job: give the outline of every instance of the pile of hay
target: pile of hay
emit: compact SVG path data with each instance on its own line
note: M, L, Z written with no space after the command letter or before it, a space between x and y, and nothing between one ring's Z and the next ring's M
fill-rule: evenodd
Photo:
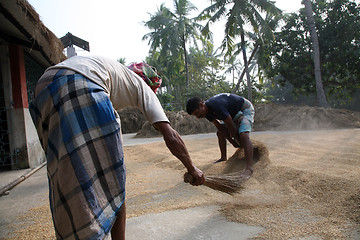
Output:
M139 109L135 108L126 108L119 111L119 113L121 121L121 125L122 133L126 134L127 133L134 133L138 132L146 121L145 117Z
M353 111L342 109L324 108L318 107L285 105L279 104L268 103L255 105L255 112L254 131L275 130L279 131L298 130L340 129L349 128L360 128L360 112ZM215 132L216 128L207 119L198 119L189 115L185 111L174 112L168 111L166 113L173 128L183 135L202 133ZM139 110L134 108L128 108L119 112L122 124L122 129L123 133L137 133L136 137L153 137L160 136L160 133L154 129Z
M267 103L265 104L259 104L255 106L255 110L254 131L272 130L310 130L331 129L360 128L360 112L352 111L344 109L326 108L319 107L301 106L285 105L279 104Z
M184 135L203 133L215 132L216 130L215 126L206 119L198 119L195 117L188 114L184 111L173 112L171 111L167 111L166 114L172 126L179 134ZM157 131L154 128L149 122L145 122L139 132L137 132L136 137L149 137L160 136L161 134Z

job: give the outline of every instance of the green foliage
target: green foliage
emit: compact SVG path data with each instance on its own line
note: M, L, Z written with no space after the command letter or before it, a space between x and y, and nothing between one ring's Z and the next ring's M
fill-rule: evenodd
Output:
M116 60L118 61L118 62L125 65L126 61L126 59L124 58L120 58Z
M264 90L265 88L265 95L267 100L272 102L299 105L306 105L315 106L317 102L317 100L315 94L300 92L298 92L290 82L286 82L285 84L281 84L276 80L272 82L265 83Z
M209 26L211 22L215 22L219 20L223 17L226 17L226 22L224 32L226 33L221 46L223 50L226 50L226 55L229 56L236 50L234 42L234 39L244 33L245 29L245 25L250 25L254 33L255 33L259 36L264 35L266 36L273 35L271 26L267 20L263 18L262 13L267 13L267 17L272 16L278 16L282 11L276 7L273 1L264 0L262 1L249 0L245 1L225 0L219 0L217 1L213 1L210 6L206 8L200 13L199 18L204 19L208 19L208 22L201 32L207 34L209 31Z
M189 56L189 60L190 64L189 71L191 79L188 95L187 93L187 98L195 96L205 99L222 92L230 92L231 88L230 84L226 81L224 76L221 73L224 69L222 62L214 49L214 45L208 42L203 49L191 48Z
M353 1L345 0L330 1L318 0L313 8L315 13L316 27L318 31L318 37L320 49L320 53L322 77L323 84L327 94L329 102L333 105L341 102L345 103L350 101L355 89L359 88L360 84L360 6ZM311 42L310 35L307 29L304 9L301 9L300 13L293 13L286 16L284 20L285 24L280 31L276 33L276 42L272 45L267 45L267 50L273 58L271 66L267 66L267 75L273 78L278 75L280 83L284 86L287 81L294 87L293 93L298 95L303 94L311 94L315 93L316 88L315 84L313 63L311 51Z
M198 9L189 1L187 0L173 0L175 10L173 12L162 4L155 15L150 15L150 20L144 23L144 25L153 31L143 36L143 40L149 39L150 47L150 51L160 51L160 57L163 62L165 57L167 61L178 61L179 58L183 59L185 68L186 86L189 82L188 75L187 50L187 44L192 42L195 46L199 37L199 30L202 26L196 22L196 18L188 18L191 12Z
M273 38L272 30L272 26L270 25L268 20L275 16L280 15L281 11L274 4L274 2L266 0L261 1L251 0L244 1L226 0L221 0L219 1L215 1L208 7L203 10L199 17L203 19L209 19L207 24L203 30L203 33L208 33L209 29L209 23L219 20L221 17L226 16L225 31L225 36L221 45L222 50L226 51L225 56L231 59L231 55L235 52L242 51L243 59L247 81L248 88L248 99L252 102L252 89L247 60L247 48L249 45L245 37L246 33L246 27L251 26L253 33L257 35L257 37L261 42L263 36L268 37L269 35ZM239 44L235 44L235 39L239 36L241 40ZM266 19L263 18L263 13L266 13ZM237 84L234 90L235 92L237 89Z
M157 95L157 96L164 109L164 110L169 111L174 111L175 109L175 107L173 105L174 100L174 96L165 92L166 93L158 94Z
M258 103L262 103L271 101L273 98L268 92L268 82L261 83L258 81L253 77L252 78L252 88L251 88L253 95L252 103L256 104ZM247 83L243 83L234 93L236 94L245 97L248 95L249 87L248 89Z
M146 61L157 69L163 80L162 87L158 95L165 107L171 109L183 107L188 97L197 96L205 99L222 92L231 92L234 85L225 80L224 71L234 76L234 83L237 83L244 67L241 51L244 47L253 58L249 63L250 81L250 88L253 93L253 102L276 101L282 101L294 103L314 104L315 86L311 41L303 8L299 13L287 14L283 19L283 26L276 32L272 34L271 30L277 28L279 21L279 10L272 5L268 5L271 1L232 1L224 0L212 1L210 5L202 11L197 18L189 18L187 14L197 8L188 1L182 0L174 0L174 11L169 10L163 3L156 13L150 16L150 20L144 23L151 31L142 38L150 43L150 51ZM360 15L359 4L348 0L317 0L313 7L319 40L323 83L332 106L343 106L349 102L354 106L355 92L359 92L360 86L359 76L360 56ZM215 52L211 37L210 24L226 16L227 22L224 27L225 37L221 47L230 54L224 59ZM236 39L243 30L243 24L250 24L253 30L244 33L245 43L236 43ZM246 79L239 83L239 88L236 93L246 97L248 93ZM208 20L203 28L197 21ZM203 36L199 36L196 31L202 29ZM265 18L260 13L268 12ZM187 53L187 62L184 61ZM187 82L189 86L187 91Z

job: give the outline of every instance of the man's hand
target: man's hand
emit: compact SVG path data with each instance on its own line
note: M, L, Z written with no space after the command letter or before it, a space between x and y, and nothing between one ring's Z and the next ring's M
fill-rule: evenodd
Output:
M226 125L222 124L217 120L213 120L212 123L214 124L218 131L220 131L231 144L236 148L240 147L240 145L229 135L231 135L231 131L229 129ZM235 133L232 133L236 135L237 133L238 135L237 129L234 129Z
M188 173L192 176L193 180L192 182L188 182L192 185L195 186L201 185L205 183L205 178L203 172L199 169L195 167L193 171L192 171Z
M224 121L225 124L229 132L229 135L231 139L237 139L239 137L238 130L235 125L233 121L233 120L229 114L228 116Z

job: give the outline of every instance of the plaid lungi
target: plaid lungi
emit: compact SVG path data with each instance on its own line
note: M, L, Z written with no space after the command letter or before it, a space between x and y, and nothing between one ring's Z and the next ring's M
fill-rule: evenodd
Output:
M243 116L240 124L238 130L239 133L246 132L250 132L252 131L252 127L254 122L254 118L255 112L254 108L252 104L249 100L245 99L244 98L244 103L242 108L241 111L239 111L237 115L241 112L242 116ZM235 116L234 120L236 120L236 117L238 116Z
M117 114L103 88L79 74L61 76L57 74L50 85L43 89L30 105L30 112L38 132L39 138L46 154L50 204L57 239L103 239L108 236L113 224L125 198L125 169L123 157L122 139L119 115Z

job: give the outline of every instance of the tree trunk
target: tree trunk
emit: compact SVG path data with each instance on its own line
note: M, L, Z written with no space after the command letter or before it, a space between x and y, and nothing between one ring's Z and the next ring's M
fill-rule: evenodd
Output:
M232 85L234 85L235 77L235 64L233 64L232 67L233 67L232 72Z
M167 78L166 84L167 94L168 92L171 96L172 94L172 88L169 80Z
M314 54L314 66L315 72L316 90L317 98L319 106L324 107L330 107L330 106L326 98L326 97L323 86L321 76L320 59L319 46L317 34L315 24L315 22L312 9L311 2L310 0L303 0L303 4L305 5L305 10L309 29L312 41L312 46Z
M243 59L244 63L246 76L247 78L248 96L248 100L251 101L252 101L252 89L250 76L248 67L248 63L246 54L245 39L244 35L244 31L242 31L241 34L241 46L243 55Z
M183 37L183 42L184 58L185 63L186 79L186 94L188 94L189 86L189 79L188 64L187 53L186 48L185 37Z
M245 67L241 74L237 83L235 87L232 91L232 93L234 93L239 89L240 83L241 83L243 78L245 74ZM251 62L256 52L259 45L257 44L256 44L252 53L248 61L249 62Z

